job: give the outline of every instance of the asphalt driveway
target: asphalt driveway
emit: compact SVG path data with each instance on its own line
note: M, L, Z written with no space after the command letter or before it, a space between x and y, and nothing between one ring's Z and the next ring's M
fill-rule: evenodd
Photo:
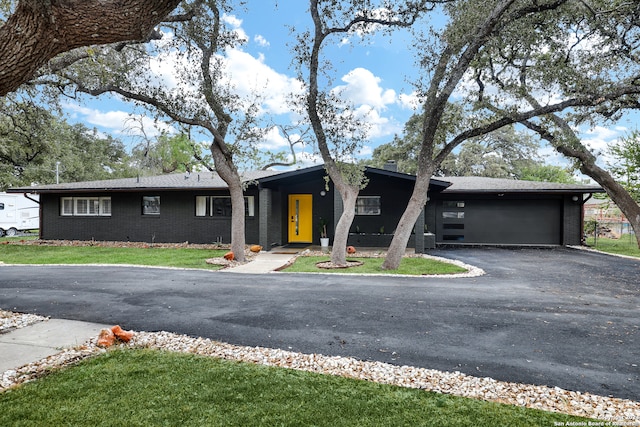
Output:
M508 381L557 386L567 389L640 400L640 261L568 249L523 249L471 248L431 251L436 255L458 259L485 269L486 276L462 279L375 277L289 274L247 275L209 272L117 267L0 266L0 308L76 320L122 325L126 329L153 331L163 330L211 338L241 345L276 347L302 352L344 356L465 373Z

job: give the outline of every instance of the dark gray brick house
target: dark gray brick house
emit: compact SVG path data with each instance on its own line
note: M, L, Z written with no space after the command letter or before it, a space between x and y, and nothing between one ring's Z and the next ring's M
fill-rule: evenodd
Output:
M209 172L47 185L9 189L13 193L35 193L40 195L40 238L45 239L212 243L230 241L230 200L226 184L217 174ZM603 191L598 186L562 184L472 177L443 177L431 179L428 204L417 222L409 245L420 251L433 244L472 245L578 245L582 240L583 204L594 193ZM322 165L291 171L256 171L245 173L243 177L247 185L245 193L246 242L261 244L265 249L289 243L319 243L321 224L326 223L330 240L342 209L341 198L325 179L326 173ZM388 169L367 168L368 185L361 193L356 206L356 215L348 242L357 246L387 246L413 188L415 176Z

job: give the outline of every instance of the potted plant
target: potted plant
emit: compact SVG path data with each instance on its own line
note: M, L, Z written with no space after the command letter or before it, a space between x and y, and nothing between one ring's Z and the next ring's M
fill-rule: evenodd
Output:
M329 240L327 232L327 227L328 223L324 218L320 217L319 220L319 227L320 237L321 247L328 247L329 245Z

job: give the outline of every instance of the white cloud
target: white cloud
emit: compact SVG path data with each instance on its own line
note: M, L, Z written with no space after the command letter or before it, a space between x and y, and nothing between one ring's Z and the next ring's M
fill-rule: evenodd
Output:
M247 42L249 38L246 33L242 27L242 20L233 15L222 14L222 21L230 26L233 32L235 32L238 39L242 41Z
M359 151L356 153L358 157L366 158L371 157L371 156L373 153L373 148L370 146L366 145L366 146L361 147Z
M397 103L401 108L416 111L420 109L423 102L416 92L409 94L400 94L398 97L398 101Z
M269 47L270 45L269 41L264 37L261 35L257 35L255 36L254 37L254 42L255 42L260 46L265 47Z
M378 111L367 106L361 106L356 111L356 115L369 126L367 133L369 140L394 134L402 130L402 126L385 117L381 116Z
M607 166L605 165L615 163L615 159L609 154L609 147L618 143L621 137L626 133L628 129L622 126L616 126L612 128L606 128L601 126L597 126L582 133L582 143L588 148L593 151L598 158L597 163L601 166Z
M289 147L289 142L286 137L281 134L278 128L274 126L270 128L264 136L262 140L258 145L258 148L268 151L279 151ZM296 141L300 136L293 134L295 135L291 135L291 140Z
M126 136L137 136L141 135L139 130L131 126L131 120L135 117L142 121L146 135L150 137L159 136L162 130L170 132L173 129L169 126L159 122L156 123L152 118L142 115L138 115L120 110L102 111L92 108L85 107L75 104L68 103L64 105L65 110L71 114L72 118L77 119L86 124L95 126L107 130L116 135Z
M257 58L241 50L231 49L226 52L226 61L227 71L232 78L232 82L238 95L242 97L253 98L257 95L260 100L265 113L284 114L291 112L287 100L291 93L300 93L303 85L296 79L277 72L264 63L265 58L262 54Z
M380 85L381 79L368 70L360 67L352 70L345 75L340 79L347 84L334 87L334 93L340 94L342 98L347 100L356 105L368 105L378 110L384 110L388 104L394 103L396 99L396 92L392 89L388 89L384 90Z

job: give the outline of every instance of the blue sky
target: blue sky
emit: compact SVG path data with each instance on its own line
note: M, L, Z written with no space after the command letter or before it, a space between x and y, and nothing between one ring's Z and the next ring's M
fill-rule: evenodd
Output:
M412 87L408 81L416 72L409 34L399 34L392 39L379 35L363 40L355 35L347 39L334 39L325 52L335 65L334 84L342 88L351 101L368 111L367 121L372 125L368 141L357 154L358 157L369 157L376 146L391 141L394 135L402 132L404 124L414 112L415 100ZM249 10L236 12L226 18L227 23L246 37L246 45L228 53L228 66L239 92L246 93L258 87L267 86L263 108L276 122L285 123L293 117L285 102L285 95L299 85L291 68L290 45L295 42L289 26L299 29L310 28L311 22L306 10L308 3L300 0L267 0L252 3ZM128 115L133 111L132 105L107 96L97 98L88 98L81 104L67 103L66 108L72 119L121 139L130 147L137 142L136 133L126 129L132 125ZM617 127L584 129L582 134L585 141L598 151L634 127L633 118L624 118ZM261 149L274 151L287 149L284 136L274 130L265 139ZM540 151L550 163L567 164L564 160L545 144ZM319 161L311 146L302 148L304 165ZM145 117L146 134L153 136L156 132L151 127L152 117Z
M335 84L342 87L351 100L365 109L370 109L368 120L372 126L369 141L359 152L359 156L370 156L373 148L392 139L394 134L401 133L404 124L415 111L409 103L413 89L407 81L407 74L413 71L413 57L407 48L408 36L399 37L392 42L386 37L376 36L363 43L359 37L354 36L347 40L333 39L326 51L335 66ZM277 122L285 122L290 119L290 112L286 107L284 98L298 83L291 65L290 45L295 42L288 27L307 28L312 24L306 11L308 2L297 0L270 0L261 2L253 2L249 11L238 11L226 19L228 24L246 36L247 43L239 49L229 52L228 61L239 91L246 92L267 81L269 86L265 107ZM81 122L102 132L112 134L130 146L136 143L135 135L126 130L132 123L127 124L128 114L134 110L131 105L109 96L103 96L98 98L85 98L81 104L67 102L66 109L73 121ZM271 140L266 140L263 148L276 150L284 148L284 136L271 135ZM152 120L149 116L145 121L149 126ZM147 129L148 134L154 135L154 130ZM305 147L310 156L311 147Z

